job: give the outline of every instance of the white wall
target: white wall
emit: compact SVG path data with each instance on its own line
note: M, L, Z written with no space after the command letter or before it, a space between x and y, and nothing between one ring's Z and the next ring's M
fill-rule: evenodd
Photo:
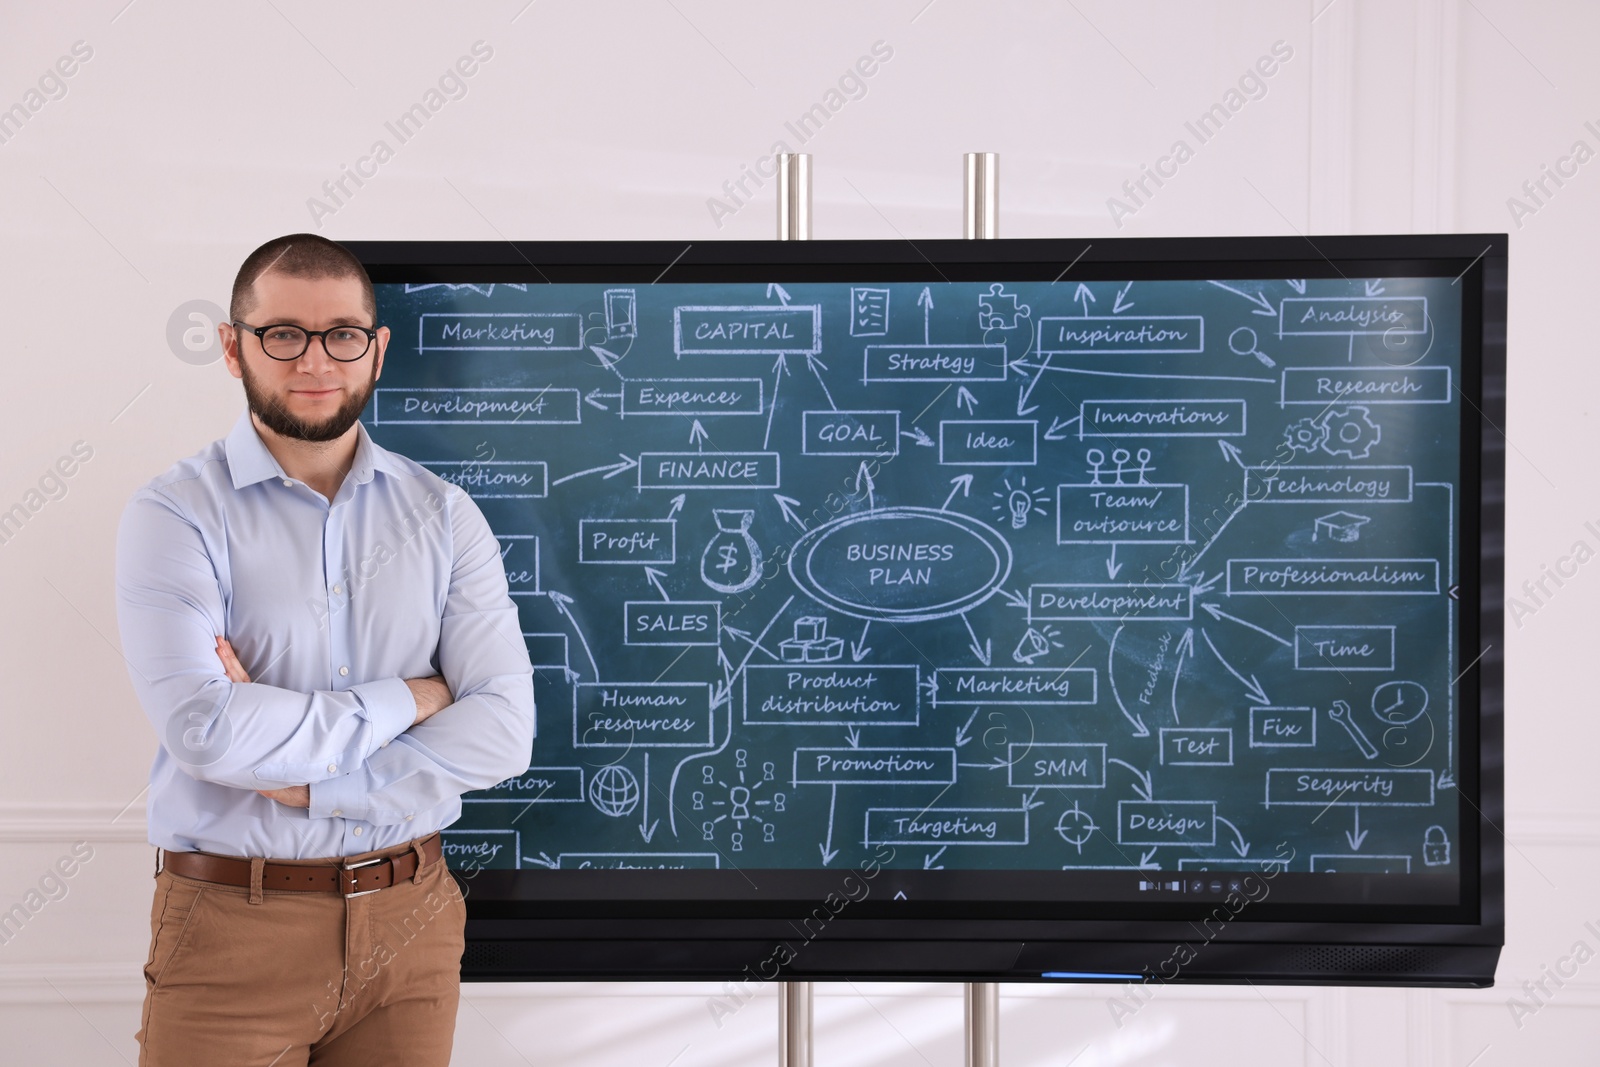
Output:
M33 1065L134 1062L151 884L141 796L155 739L133 699L117 646L111 567L116 517L136 486L228 430L243 398L221 365L186 362L167 342L169 317L191 299L222 303L241 256L268 236L314 227L307 203L479 39L495 50L468 86L320 228L332 238L659 238L691 242L771 236L771 186L718 228L706 204L880 39L894 55L804 149L815 154L817 238L958 237L961 151L1003 155L1002 234L1011 237L1510 230L1512 234L1507 584L1514 592L1600 523L1591 435L1596 363L1594 240L1600 229L1600 162L1589 163L1533 213L1513 218L1506 200L1581 140L1600 149L1600 78L1592 58L1600 7L1575 0L1366 0L1008 3L848 0L776 6L704 0L447 4L210 3L152 0L27 4L12 0L0 16L0 109L18 101L79 40L94 54L0 151L0 314L7 358L0 423L0 511L17 501L80 439L94 455L1 551L5 741L0 760L0 911L21 900L75 840L91 841L95 856L0 953L0 1025L10 1057ZM1006 1064L1496 1064L1591 1062L1600 1030L1600 962L1588 963L1519 1028L1506 1000L1583 942L1598 949L1600 841L1593 760L1599 742L1591 677L1600 561L1507 627L1509 944L1491 992L1171 987L1119 1030L1100 990L1018 986L1003 991ZM740 1064L775 1062L775 1000L765 995L718 1029L706 1008L708 986L467 986L458 1029L458 1063ZM818 1064L959 1064L957 986L820 986ZM1119 229L1105 203L1142 163L1152 161L1279 39L1295 54L1254 100Z

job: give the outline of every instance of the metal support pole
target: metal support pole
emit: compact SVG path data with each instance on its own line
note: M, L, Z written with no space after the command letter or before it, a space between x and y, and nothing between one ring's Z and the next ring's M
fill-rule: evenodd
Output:
M964 997L965 1009L966 1067L999 1067L999 984L992 982L972 982L966 984Z
M990 239L998 237L998 168L998 153L966 153L964 157L964 239Z
M811 155L785 153L778 155L777 215L777 236L779 240L811 240ZM781 986L779 1005L779 1067L812 1067L812 983L801 981L784 981Z
M778 174L777 199L779 240L810 240L812 236L811 215L811 154L781 153L778 157Z
M999 167L997 153L966 153L964 157L964 239L993 239L998 237ZM964 988L966 1067L999 1067L999 985L993 982L968 982Z
M779 1009L779 1067L812 1067L812 986L810 982L786 981L782 985Z

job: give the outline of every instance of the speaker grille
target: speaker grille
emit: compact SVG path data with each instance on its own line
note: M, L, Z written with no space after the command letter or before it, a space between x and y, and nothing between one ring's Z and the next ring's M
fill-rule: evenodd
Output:
M1413 975L1418 976L1436 973L1450 961L1450 954L1439 949L1420 947L1370 946L1317 946L1300 948L1294 951L1294 970L1310 973L1366 975L1388 974L1400 976Z

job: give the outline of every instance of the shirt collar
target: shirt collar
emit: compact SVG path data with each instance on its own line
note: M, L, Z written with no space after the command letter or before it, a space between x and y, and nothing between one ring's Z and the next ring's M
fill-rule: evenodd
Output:
M288 476L263 442L252 421L248 409L241 414L225 440L225 453L233 486L236 490L269 479L284 479ZM356 450L353 465L348 478L359 484L371 481L376 470L397 475L405 473L391 453L372 440L364 424L358 421Z

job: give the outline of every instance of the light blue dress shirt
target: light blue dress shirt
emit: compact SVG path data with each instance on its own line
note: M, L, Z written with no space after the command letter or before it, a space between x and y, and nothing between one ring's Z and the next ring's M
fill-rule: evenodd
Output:
M354 464L332 500L286 473L262 442L246 411L226 438L179 462L136 492L124 511L117 540L116 589L121 639L134 690L161 742L151 769L147 803L149 841L166 849L286 859L346 856L396 845L449 825L461 816L461 793L494 785L528 768L535 725L531 666L495 536L467 493L414 462L377 445L359 423ZM442 674L456 701L415 727L416 703L404 680ZM251 682L231 683L214 649L217 635L228 638ZM255 791L309 784L310 808L289 807Z

